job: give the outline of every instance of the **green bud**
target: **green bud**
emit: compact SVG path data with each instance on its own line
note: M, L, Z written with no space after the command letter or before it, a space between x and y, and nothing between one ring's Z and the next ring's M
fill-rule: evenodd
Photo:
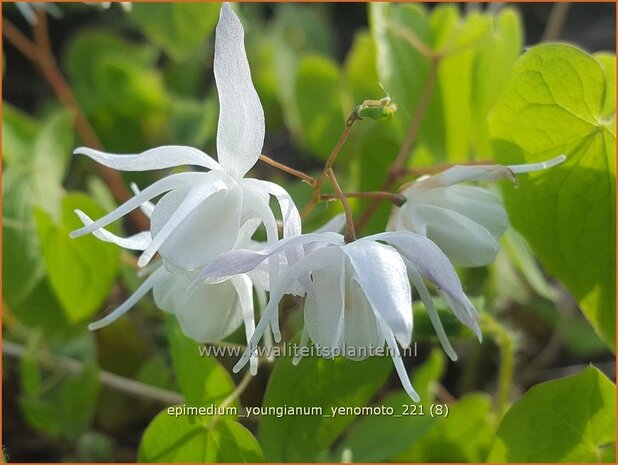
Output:
M370 118L371 119L377 120L385 118L390 118L396 112L397 108L396 104L392 103L390 97L386 97L379 100L366 100L360 105L356 107L355 114L358 119Z

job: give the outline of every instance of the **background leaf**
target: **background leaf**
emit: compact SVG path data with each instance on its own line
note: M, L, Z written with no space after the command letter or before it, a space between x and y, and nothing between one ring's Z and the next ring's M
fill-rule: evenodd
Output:
M495 152L501 164L529 163L548 159L564 153L568 158L566 162L550 171L534 173L519 177L520 184L518 190L507 184L503 190L506 206L512 223L526 238L548 271L559 278L575 296L587 317L609 347L615 350L615 123L612 119L615 106L606 108L605 96L616 84L607 81L604 70L594 58L572 46L562 45L541 45L526 52L516 66L511 85L494 111L490 122Z
M594 367L590 366L577 375L543 383L533 387L507 412L499 428L489 455L489 462L582 462L615 461L616 416L615 385Z

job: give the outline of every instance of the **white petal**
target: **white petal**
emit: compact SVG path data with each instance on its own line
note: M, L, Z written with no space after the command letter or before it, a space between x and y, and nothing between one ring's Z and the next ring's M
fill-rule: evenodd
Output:
M280 301L285 293L300 276L309 274L314 269L319 268L323 261L323 255L314 253L302 258L289 269L287 273L283 276L277 288L271 290L270 299L266 307L262 312L260 320L244 354L233 368L233 372L238 372L247 362L254 351L266 328L278 311L278 306Z
M190 220L190 216L196 219L198 215L202 216L202 212L195 211L198 207L203 206L208 198L219 192L222 194L218 200L222 204L226 204L223 200L228 198L228 186L224 180L215 179L192 187L175 210L163 224L156 222L158 208L155 209L152 221L152 241L148 247L142 254L138 261L138 266L142 267L146 265L167 239L174 233L178 238L180 226L185 220ZM180 249L188 250L192 248L190 243L185 243L178 247L172 247L174 251L162 256L176 266L180 266L176 253ZM194 235L192 243L195 243L197 238L205 232L195 227L195 221L188 221L184 224L185 230L189 228ZM209 218L211 224L219 221L219 217L214 215ZM238 225L234 223L235 230L229 231L230 235L237 234ZM228 215L233 218L233 214L224 210L222 218ZM194 262L194 268L205 265L204 263ZM230 242L230 247L235 243L235 236ZM205 235L206 242L212 240L209 236ZM157 224L161 224L160 230ZM190 250L191 254L195 252Z
M139 207L146 217L150 219L154 210L155 206L154 202L148 201L146 202L145 202ZM136 195L140 193L140 189L138 187L136 183L132 182L129 185L132 192Z
M306 330L304 329L303 329L301 334L301 338L299 344L300 349L301 349L293 359L292 362L293 365L296 366L299 364L303 357L302 348L307 347L308 345L309 340L309 336Z
M346 294L345 256L339 248L332 247L318 250L314 253L323 257L320 267L312 269L311 278L312 284L307 291L304 308L304 315L305 329L313 342L318 346L332 348L339 347L343 336L344 328L344 313Z
M165 275L161 268L160 268L147 278L128 299L111 313L105 317L88 325L89 330L95 330L100 329L110 324L119 318L131 309L144 295L165 278Z
M445 332L438 314L436 310L431 296L425 284L421 275L414 265L409 260L405 259L404 260L406 264L410 280L417 290L427 312L439 340L444 350L451 360L456 361L458 357L451 345Z
M178 281L174 288L177 292L170 297L173 304L173 310L184 334L200 343L214 342L225 338L239 328L243 321L243 317L237 292L234 286L229 282L217 284L205 284L195 287L191 293L187 291L191 279L185 275L174 274L173 279Z
M470 328L479 338L480 332L476 319L474 308L465 295L458 277L452 265L446 256L435 243L425 237L415 233L403 231L375 234L362 240L380 240L385 241L395 246L402 255L413 263L424 278L428 279L441 290L459 321Z
M283 237L286 237L301 234L301 219L297 208L293 200L287 191L280 186L274 183L266 181L254 179L243 179L243 184L256 191L266 193L274 196L278 202L282 213L283 227Z
M167 194L157 203L151 222L153 238L160 244L159 252L167 262L178 269L193 270L203 267L218 255L231 249L235 244L239 230L240 214L242 202L242 190L237 187L227 185L224 178L219 178L214 172L207 173L214 176L193 189L179 189Z
M73 153L84 155L103 165L117 170L126 171L142 171L163 169L185 165L190 165L201 166L210 169L221 169L218 163L212 158L205 153L195 148L186 146L163 146L148 150L139 154L111 154L84 147L77 148Z
M216 30L214 66L214 74L219 97L220 109L217 136L217 149L219 163L228 174L240 179L256 162L261 152L264 139L265 126L263 109L256 91L253 85L244 45L244 32L241 23L228 4L224 3L221 8L220 17Z
M499 250L500 246L497 240L486 228L457 212L444 208L426 204L413 206L413 217L417 225L414 231L425 235L431 240L436 243L455 265L470 267L477 267L486 265L493 262Z
M143 250L148 246L151 241L150 231L144 231L131 236L127 238L120 237L103 228L93 231L94 236L103 241L113 243L123 248L131 250ZM80 210L76 208L75 212L85 226L92 224L94 222L90 217Z
M358 282L351 279L348 283L348 288L347 293L349 302L346 302L345 321L345 329L344 340L346 348L355 350L355 353L360 353L359 348L372 348L373 350L384 346L385 341L377 319L374 312ZM346 357L355 360L361 360L367 357L359 356L350 356L350 351L347 350ZM366 354L370 355L369 350Z
M253 300L253 285L250 278L245 275L239 275L230 279L230 283L234 286L238 295L240 308L243 316L247 343L250 341L255 329L255 320ZM250 370L252 375L256 375L258 367L258 355L254 353L250 360Z
M404 262L399 254L394 248L369 240L362 239L351 243L342 248L354 268L355 276L373 309L393 331L402 346L407 346L411 343L412 323L412 312L411 291Z
M560 155L554 158L543 162L526 164L514 165L509 165L508 167L514 174L525 173L541 170L553 167L565 161L567 157L564 155Z
M392 353L392 358L396 371L405 390L414 402L420 402L420 397L412 386L407 372L404 365L393 333L385 322L378 318L381 328L387 344Z
M276 254L284 252L287 248L299 246L309 243L325 243L335 245L344 245L343 236L332 233L322 233L320 234L308 234L286 238L260 250L253 250L245 249L233 250L222 254L216 258L207 266L203 270L200 274L198 280L205 280L215 278L229 277L237 274L246 273L255 269L263 261Z
M156 182L142 191L137 195L133 197L113 211L91 224L70 233L71 238L79 237L92 232L113 222L141 205L145 202L161 194L171 190L185 186L190 186L198 182L209 174L199 173L179 173L170 175Z

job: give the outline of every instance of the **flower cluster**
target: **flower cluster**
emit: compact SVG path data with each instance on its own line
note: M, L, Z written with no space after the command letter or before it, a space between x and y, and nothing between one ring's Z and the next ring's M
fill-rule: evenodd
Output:
M442 295L458 320L482 340L475 309L465 294L453 265L480 266L492 262L498 250L498 240L507 227L507 217L499 197L490 191L463 182L512 178L518 173L545 168L563 161L563 156L539 165L453 167L439 174L410 184L401 191L407 202L393 210L386 232L348 242L339 233L343 225L340 215L314 233L301 234L301 218L291 196L275 183L244 177L261 155L265 129L263 109L252 82L245 50L243 27L228 3L223 5L216 31L214 71L220 106L217 136L217 161L198 149L181 146L164 146L135 155L113 155L82 147L74 151L113 169L128 171L157 170L189 165L204 169L171 174L140 191L133 185L134 197L95 222L81 211L76 211L85 226L71 234L72 238L91 233L100 239L141 253L137 265L146 267L158 253L160 258L136 293L111 313L89 327L96 330L118 319L151 289L158 307L176 316L184 333L198 342L215 342L228 336L244 323L248 347L235 368L236 372L249 362L253 374L257 369L256 345L270 331L278 343L280 339L278 305L286 293L304 298L304 328L301 341L325 348L388 346L404 388L415 402L419 399L411 384L397 348L410 346L413 330L412 298L414 289L422 301L446 354L454 361L457 357L447 338L432 299L432 289ZM113 234L104 228L138 207L150 218L150 230L125 238ZM278 202L282 218L281 235L275 215L268 204L272 195ZM259 226L264 225L268 241L261 243L252 240ZM261 304L259 323L255 323L254 293Z

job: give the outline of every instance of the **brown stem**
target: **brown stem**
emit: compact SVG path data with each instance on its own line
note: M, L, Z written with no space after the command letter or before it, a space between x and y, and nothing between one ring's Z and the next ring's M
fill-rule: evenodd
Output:
M348 198L373 198L383 200L387 200L398 206L402 206L406 202L406 198L400 194L396 194L388 192L376 191L369 191L367 192L347 192L343 194ZM337 199L340 197L336 194L320 194L320 200L330 200Z
M316 180L312 177L301 171L295 169L283 164L276 161L267 156L263 154L259 156L259 160L260 160L278 169L294 176L306 182L313 187L316 183Z
M33 29L34 42L30 39L4 17L2 21L2 32L5 38L37 67L48 82L61 103L74 117L75 129L85 144L101 150L102 146L94 130L81 110L77 101L70 87L58 67L50 44L47 23L47 18L45 12L37 11L38 20ZM99 165L99 172L114 196L119 202L123 202L132 197L132 193L127 187L119 173L107 167ZM138 209L130 213L130 218L140 230L149 229L149 221Z
M356 236L353 218L351 208L345 194L344 194L339 185L332 169L329 169L326 175L327 175L331 182L335 190L337 195L343 206L345 214L346 220L346 226L344 236L344 240L347 244L356 240Z
M387 177L380 191L390 191L393 185L398 178L398 174L407 163L414 142L418 133L419 128L428 107L437 76L438 67L441 60L440 56L434 56L430 58L430 67L427 79L423 88L420 99L415 112L411 120L403 143L401 146L395 159L388 171ZM357 223L359 230L363 228L379 206L380 199L374 199L367 207Z
M320 199L320 195L321 189L336 159L350 134L352 128L358 117L354 111L353 111L346 121L345 127L336 145L331 152L320 175L317 179L314 186L311 199L302 211L301 216L302 218L306 218L311 212Z

